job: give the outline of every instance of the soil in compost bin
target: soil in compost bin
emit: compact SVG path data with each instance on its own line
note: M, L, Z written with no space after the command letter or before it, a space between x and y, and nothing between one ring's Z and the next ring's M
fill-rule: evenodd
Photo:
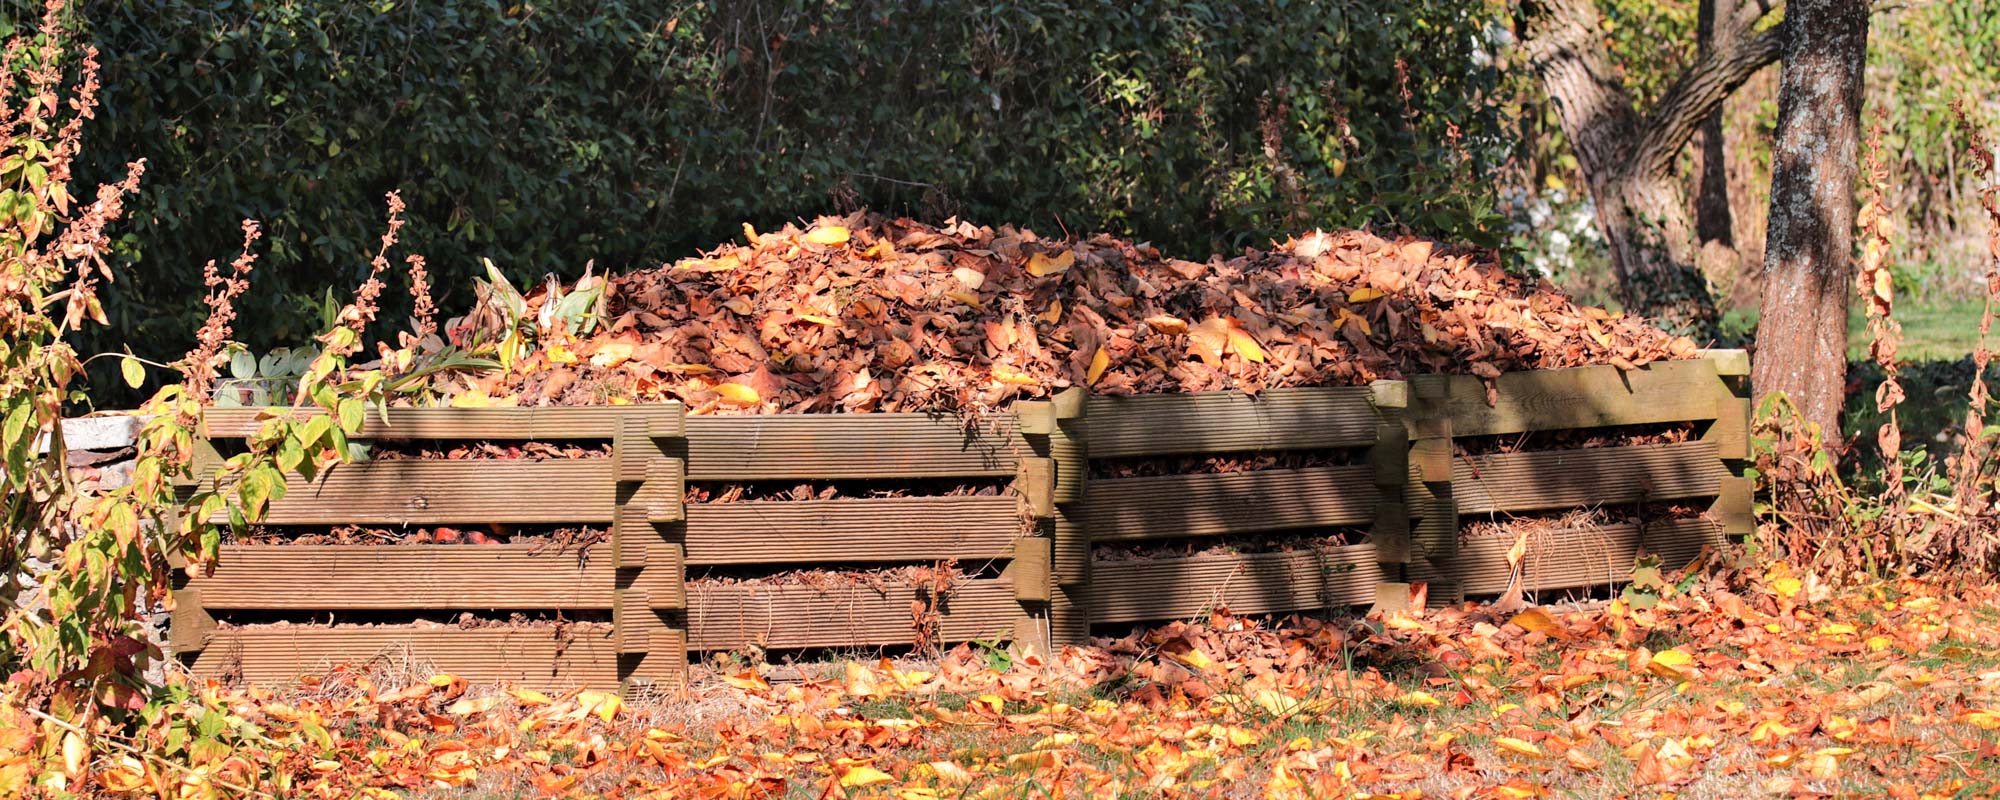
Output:
M950 413L995 408L1080 385L1107 396L1358 384L1438 371L1494 378L1503 372L1608 363L1628 367L1662 359L1695 357L1696 344L1624 315L1578 305L1546 284L1505 272L1494 253L1356 231L1304 234L1266 249L1190 262L1108 235L1058 242L1021 229L958 222L943 228L861 212L761 234L656 268L592 281L583 291L601 291L606 320L589 338L550 335L503 374L440 376L435 387L460 405L592 405L611 401L684 400L693 414L927 411ZM452 342L498 341L512 318L510 293L497 291L445 330ZM530 316L554 300L554 291L538 285L523 299Z
M609 540L608 529L583 526L513 525L400 527L396 528L354 525L330 526L275 526L253 525L244 535L230 540L234 544L283 545L379 545L442 544L465 545L520 544L536 545L535 553L545 552L551 555L584 554L592 545Z
M804 482L790 481L735 482L719 481L687 482L684 500L688 505L767 501L790 501L919 497L995 497L1009 495L1011 479L984 480L959 478L934 479L846 480Z
M1176 456L1150 456L1115 459L1097 459L1089 462L1091 479L1107 479L1196 474L1222 474L1271 470L1290 470L1361 464L1366 455L1366 448L1341 448L1337 449L1293 450L1269 452L1252 451Z
M1696 438L1696 422L1673 422L1666 423L1612 426L1551 431L1535 431L1485 436L1453 438L1454 455L1464 457L1508 453L1617 447L1687 442Z
M610 458L613 452L612 443L581 444L526 441L442 441L378 439L369 441L369 460L380 461L405 460L521 460L536 461L568 459Z
M1191 537L1180 539L1125 543L1099 543L1092 546L1092 558L1099 563L1117 563L1203 556L1307 551L1353 545L1364 541L1367 532L1359 529L1343 529L1330 531L1298 531L1243 535Z

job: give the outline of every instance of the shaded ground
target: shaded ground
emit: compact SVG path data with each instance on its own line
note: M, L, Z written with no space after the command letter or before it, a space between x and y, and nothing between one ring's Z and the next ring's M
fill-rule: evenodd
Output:
M227 746L172 757L196 763L202 781L310 796L512 797L536 794L749 797L1418 797L1808 796L1979 797L2000 789L2000 592L1994 585L1912 580L1836 591L1780 567L1684 581L1695 593L1668 597L1649 610L1607 601L1499 615L1478 607L1351 621L1294 620L1272 625L1220 616L1199 625L1173 625L1064 653L1048 662L965 650L926 665L831 664L820 678L775 685L747 669L675 699L622 701L602 693L559 696L471 687L444 675L395 691L344 676L282 698L206 689L231 722L215 724ZM100 758L100 780L116 787L169 779L167 767Z

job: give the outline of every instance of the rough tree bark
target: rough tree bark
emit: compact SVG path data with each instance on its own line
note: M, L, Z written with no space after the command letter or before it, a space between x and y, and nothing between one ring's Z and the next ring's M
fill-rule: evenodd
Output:
M1728 17L1716 19L1712 45L1669 87L1647 115L1641 117L1603 42L1603 18L1594 0L1522 0L1516 27L1540 83L1553 102L1590 190L1600 230L1609 246L1622 300L1630 310L1658 318L1664 327L1709 340L1716 333L1716 311L1704 277L1696 267L1698 244L1685 190L1673 174L1674 158L1723 100L1759 69L1775 60L1780 52L1780 30L1754 31L1756 24L1770 9L1770 0L1742 1Z
M1758 394L1785 391L1808 420L1819 424L1830 443L1839 441L1838 416L1844 400L1848 306L1851 278L1860 121L1870 6L1868 0L1789 0L1783 25L1788 31L1780 82L1779 109L1773 154L1771 202L1753 383Z
M1725 156L1723 114L1719 106L1704 119L1699 131L1699 170L1694 207L1698 246L1708 246L1711 242L1734 249L1733 222L1730 204ZM1737 0L1701 0L1698 9L1698 53L1704 57L1714 50L1716 36L1716 20L1734 18L1738 4Z

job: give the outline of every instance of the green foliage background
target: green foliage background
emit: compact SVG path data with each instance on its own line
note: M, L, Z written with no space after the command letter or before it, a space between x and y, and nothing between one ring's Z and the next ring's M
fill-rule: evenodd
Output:
M144 355L174 355L198 325L200 264L233 256L241 217L264 220L269 236L238 335L257 348L304 339L317 317L299 310L307 297L356 282L381 230L382 193L399 187L412 208L407 240L430 258L448 311L464 303L479 256L489 256L519 277L651 266L760 226L861 206L916 216L1025 224L1046 232L1118 232L1191 256L1254 245L1310 225L1408 227L1428 234L1490 243L1495 71L1478 55L1490 13L1475 4L1438 0L1390 4L1334 1L774 0L734 3L599 2L100 0L83 5L83 25L104 53L105 110L90 130L88 180L138 157L152 162L122 247L135 265L107 296L112 325L85 352L131 344Z

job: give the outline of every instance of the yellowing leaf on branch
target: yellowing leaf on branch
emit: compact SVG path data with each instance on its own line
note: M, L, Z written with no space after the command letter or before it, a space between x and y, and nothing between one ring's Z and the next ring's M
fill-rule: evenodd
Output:
M1032 254L1029 258L1026 270L1030 275L1037 277L1043 277L1064 272L1071 268L1076 260L1073 251L1063 250L1053 257L1040 253Z

